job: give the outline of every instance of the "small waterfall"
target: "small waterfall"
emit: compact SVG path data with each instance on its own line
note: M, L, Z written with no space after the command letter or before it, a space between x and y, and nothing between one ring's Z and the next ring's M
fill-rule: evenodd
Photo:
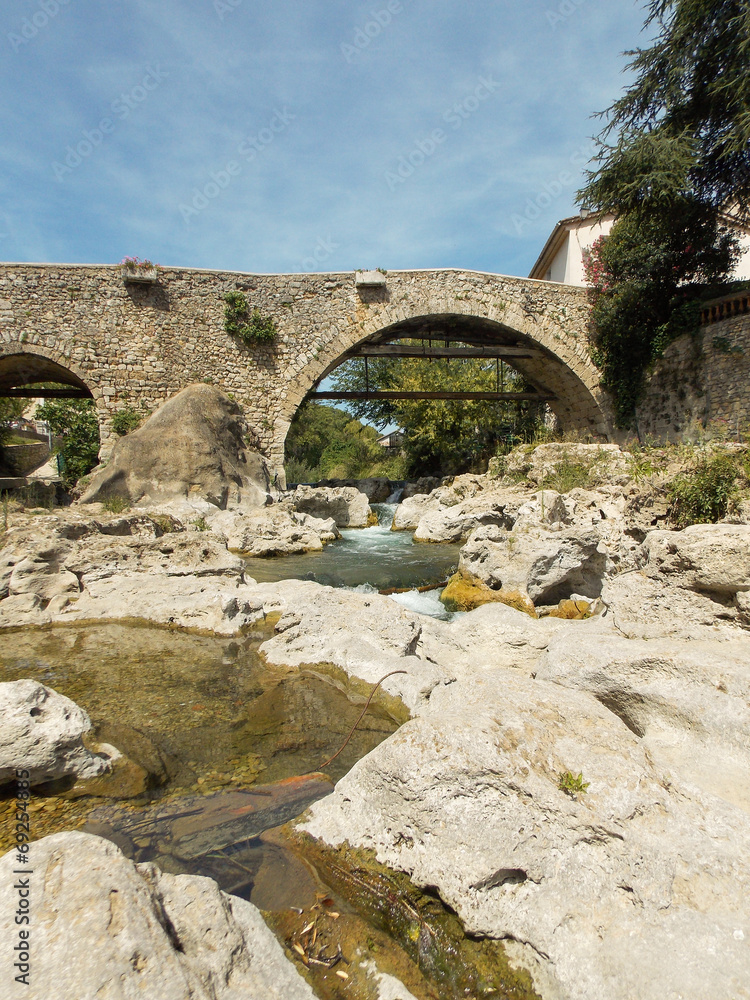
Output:
M386 528L390 529L395 514L396 502L391 502L390 497L387 502L381 503L375 503L371 505L372 509L376 514L378 518L378 523L377 528Z
M391 504L396 505L400 502L404 492L404 487L402 486L396 488L389 496L386 501L387 504Z

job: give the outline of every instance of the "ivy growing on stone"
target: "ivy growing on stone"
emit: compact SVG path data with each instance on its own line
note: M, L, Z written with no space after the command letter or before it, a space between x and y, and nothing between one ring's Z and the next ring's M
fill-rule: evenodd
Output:
M273 341L277 337L278 329L275 320L271 317L263 317L257 307L250 311L250 306L244 293L240 291L229 292L224 296L225 306L225 317L224 326L227 333L237 338L248 345Z

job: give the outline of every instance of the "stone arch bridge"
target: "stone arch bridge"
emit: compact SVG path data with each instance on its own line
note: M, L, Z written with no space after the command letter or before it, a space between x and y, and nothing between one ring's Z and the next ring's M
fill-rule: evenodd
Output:
M262 275L165 267L152 284L131 283L116 266L0 264L0 395L29 393L34 381L58 381L95 401L102 435L102 456L112 450L112 414L126 405L151 410L191 382L210 381L237 399L273 467L283 474L284 441L292 417L308 393L346 357L380 350L402 338L421 338L428 356L458 343L482 356L502 357L534 386L536 397L546 399L563 427L610 439L613 428L608 400L599 386L600 374L588 354L588 302L584 290L558 284L455 269L389 272L378 287L358 284L354 273ZM239 289L252 306L275 319L279 333L274 343L248 347L224 331L224 295Z

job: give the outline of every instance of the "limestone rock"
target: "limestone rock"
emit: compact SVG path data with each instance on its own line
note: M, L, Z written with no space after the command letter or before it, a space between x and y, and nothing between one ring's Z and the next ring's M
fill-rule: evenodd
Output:
M338 527L360 528L368 526L371 511L370 510L368 497L353 487L337 487L333 488L321 487L299 486L290 497L296 510L322 520L332 518Z
M678 531L657 530L649 533L643 544L643 564L648 576L657 574L674 585L700 592L732 597L739 592L750 592L750 525L722 524L697 524Z
M750 813L750 739L750 635L740 633L730 640L700 639L691 641L675 639L634 640L586 627L575 632L560 630L553 634L537 668L537 678L591 693L641 739L665 773L676 775L702 788L706 794L719 796Z
M750 816L718 798L667 780L637 736L591 696L505 670L479 672L471 683L438 686L416 717L357 764L337 785L334 794L315 804L302 828L333 845L344 842L374 850L379 861L407 872L418 885L433 887L457 912L468 932L520 943L511 953L540 981L544 977L565 1000L663 1000L664 996L724 1000L742 996L750 979L750 950L747 946L747 900L750 889ZM589 792L573 797L559 788L560 773L582 774ZM588 623L558 623L565 628L585 628Z
M222 893L211 878L164 874L151 864L135 865L115 845L92 835L77 832L57 834L34 843L33 910L30 986L5 982L8 1000L25 997L29 1000L132 1000L138 997L184 1000L314 1000L314 994L290 962L252 903ZM0 926L7 941L18 941L18 928L14 924L15 893L5 892L0 903ZM14 853L0 860L3 884L13 884Z
M428 494L415 494L404 500L396 507L392 530L412 530L417 528L422 520L428 515L443 515L447 508L457 508L466 501L483 494L491 483L486 477L471 475L458 476L448 485L444 485ZM486 503L486 498L482 497L473 509L476 513L480 513L492 507L492 503ZM454 511L454 518L460 521L463 511L462 507L460 511ZM425 528L425 536L423 540L431 540Z
M475 528L461 552L459 562L459 573L470 580L477 580L494 590L513 590L527 595L534 604L554 604L576 591L594 598L601 593L602 583L608 570L607 552L595 530L554 532L540 528L528 527L510 532L495 526Z
M15 769L26 769L29 773L32 786L66 776L88 778L99 776L111 768L109 756L93 754L83 745L83 737L91 728L91 722L86 712L68 698L34 680L23 679L17 681L0 683L0 784L15 781Z
M367 496L369 503L381 503L386 501L393 491L393 485L387 477L370 477L363 479L332 479L322 480L316 484L314 488L340 488L344 487L353 488Z
M47 562L40 554L36 558L31 557L24 558L14 565L8 584L8 596L23 594L34 594L44 601L49 601L60 595L79 593L81 588L78 578L67 569L58 570L54 562Z
M506 464L506 472L515 475L523 475L533 482L542 485L557 474L561 466L578 465L589 471L591 480L626 483L629 481L628 466L629 454L622 451L616 444L548 443L539 445L528 451L525 445L509 454Z
M191 496L204 498L222 509L231 504L256 509L263 506L269 497L270 475L266 461L246 443L247 431L239 405L214 386L197 384L183 389L160 406L141 427L118 440L107 465L95 473L82 498L83 504L115 496L124 497L134 503L144 500L155 502Z
M391 530L415 530L423 515L428 511L438 511L439 503L429 494L416 494L398 504L395 511Z
M230 549L249 555L265 557L316 551L321 551L324 544L341 537L333 518L321 519L308 514L295 511L287 504L270 506L251 514L237 510L219 511L209 518L210 529L224 538Z
M262 603L257 599L253 582L242 583L239 578L216 578L196 575L156 576L143 573L124 573L119 575L91 581L78 600L51 614L49 620L68 622L93 620L106 621L136 619L163 625L170 625L223 635L232 635L263 617ZM0 602L0 623L3 623L3 605L7 602Z
M282 612L273 637L260 647L268 663L295 667L305 664L330 663L344 670L350 675L374 684L392 670L406 671L406 676L398 675L385 681L384 690L398 696L410 710L433 689L447 674L446 670L419 657L418 650L423 631L430 628L429 620L406 610L389 598L375 594L364 594L322 586L304 581L286 581L280 584L257 586L255 593L259 598L268 595L263 605L265 613Z
M604 583L601 598L606 610L620 632L630 638L652 639L670 637L685 639L722 638L722 630L728 630L730 634L736 634L736 626L743 613L736 599L721 599L720 595L709 595L669 585L660 577L648 578L643 571L629 571Z

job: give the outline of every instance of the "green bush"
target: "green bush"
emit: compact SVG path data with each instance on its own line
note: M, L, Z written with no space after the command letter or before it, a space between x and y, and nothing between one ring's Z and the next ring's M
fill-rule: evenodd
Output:
M144 419L144 413L131 406L127 406L113 413L112 420L112 429L118 436L123 436L138 428Z
M110 496L103 499L102 503L105 510L110 513L122 513L130 509L130 502L127 498L120 496Z
M591 470L581 463L575 463L568 460L564 460L557 463L552 474L546 477L541 485L543 488L553 490L561 494L565 494L576 488L585 488L590 485L591 475Z
M272 341L277 337L278 329L275 320L271 317L263 317L258 309L254 308L251 313L246 296L240 291L226 293L224 298L225 304L225 315L224 326L227 333L238 338L248 345Z
M36 410L36 418L47 422L53 434L63 439L60 448L62 463L61 477L64 487L69 488L97 464L100 441L98 423L93 401L89 399L49 399Z
M743 474L739 459L727 454L720 454L710 458L702 458L690 469L677 475L668 488L670 518L678 528L700 523L715 523L726 516L739 494L739 478Z

